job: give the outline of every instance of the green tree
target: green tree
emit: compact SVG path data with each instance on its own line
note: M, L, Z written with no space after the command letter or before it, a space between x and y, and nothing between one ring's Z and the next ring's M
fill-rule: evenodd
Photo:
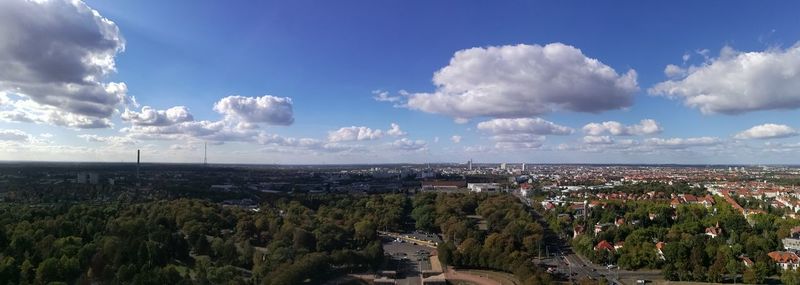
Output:
M52 258L53 257L46 259L40 263L36 271L36 284L45 284L56 281L63 281L59 279L59 263L58 259Z
M362 243L362 244L375 239L377 235L376 225L370 220L365 219L361 221L354 224L355 239Z
M786 285L800 285L800 273L796 270L784 270L782 273L780 278L782 283Z

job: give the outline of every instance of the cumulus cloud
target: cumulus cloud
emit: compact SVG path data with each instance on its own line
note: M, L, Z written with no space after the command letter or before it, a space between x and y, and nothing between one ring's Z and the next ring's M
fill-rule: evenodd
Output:
M686 69L680 67L676 65L670 64L668 64L665 68L664 73L667 77L672 78L684 76L686 73Z
M597 136L605 134L610 134L616 136L645 135L651 135L661 133L663 129L658 124L655 120L649 119L643 119L638 124L626 126L619 122L615 121L608 121L600 123L590 123L584 126L582 129L585 133L591 136Z
M139 112L127 110L121 116L124 121L129 122L130 126L120 130L131 138L141 140L165 140L206 141L214 143L241 142L268 144L275 146L296 147L311 147L304 145L305 139L284 138L276 135L271 135L261 130L262 124L271 125L288 125L293 121L292 102L290 98L267 96L258 97L229 96L221 99L214 104L214 110L224 116L221 120L196 120L186 107L178 106L163 110L159 110L146 106ZM320 142L313 146L322 146Z
M461 136L457 135L452 135L450 139L453 143L457 144L461 142L462 138Z
M793 152L791 153L797 152L800 148L800 143L782 143L766 142L763 149L762 150L769 152Z
M350 127L344 127L337 130L329 132L328 139L329 141L334 142L355 141L374 140L379 139L383 137L383 131L379 130L374 130L370 128L361 126L362 127L352 126Z
M430 93L414 93L407 96L406 106L411 109L450 116L461 121L480 116L512 118L535 116L559 110L595 113L632 106L634 94L638 89L636 72L632 69L621 75L612 68L595 59L587 57L577 48L559 43L544 45L514 45L467 49L456 52L448 65L435 73L433 79L437 91Z
M403 138L396 140L390 144L390 148L398 150L409 151L420 151L427 150L427 143L422 140L413 140L406 138Z
M591 136L584 136L582 140L583 140L584 143L589 144L612 144L615 142L614 141L611 137L607 136L595 136L589 135Z
M794 136L798 135L797 130L786 125L772 124L762 124L743 131L735 135L734 138L739 139L763 139L782 138Z
M28 142L32 140L32 136L31 135L20 130L12 129L0 129L0 141L23 142Z
M396 136L394 137L401 136L405 136L407 133L401 130L399 125L395 123L391 123L390 128L386 133L391 136Z
M127 145L136 145L136 140L130 137L126 136L102 136L91 134L82 134L77 136L84 139L88 142L95 142L106 143L110 145L122 146Z
M108 118L101 118L81 115L64 111L56 107L40 104L23 95L5 96L7 101L5 105L0 105L0 120L10 122L35 123L53 125L79 129L108 128L114 126Z
M380 102L384 102L399 103L403 98L400 96L391 96L389 92L381 90L375 90L372 92L373 96L374 94L373 99ZM401 91L401 94L405 94L405 91Z
M50 114L67 119L40 119L28 118L27 121L50 123L56 122L72 127L110 127L99 122L110 117L120 105L131 102L127 95L127 86L121 82L105 82L106 78L115 71L115 56L124 50L125 43L115 23L105 18L82 2L62 0L39 1L9 0L0 2L0 38L4 39L0 44L0 91L13 92L45 107L52 107ZM3 117L23 121L25 114L19 112L14 114L5 113ZM79 123L68 121L80 117Z
M555 124L540 118L519 118L517 119L494 119L480 123L476 126L480 130L490 132L496 134L506 134L523 133L539 135L570 135L575 131L568 127Z
M712 146L717 145L721 143L721 139L714 137L696 137L692 138L670 138L666 139L662 138L654 138L646 139L645 142L646 145L655 147L673 149L682 149L691 147L704 146Z
M536 149L541 147L545 139L545 136L537 135L526 133L516 133L514 134L500 134L492 136L491 138L495 143L494 147L498 149L504 150L527 149Z
M141 110L141 112L132 111L127 109L121 114L121 120L129 122L135 125L148 126L165 126L194 120L193 116L189 112L188 108L184 106L178 106L170 108L166 110L157 110L148 106L144 106Z
M503 150L511 150L532 149L537 149L542 147L543 143L539 141L533 141L531 142L498 142L495 144L495 148Z
M215 103L214 110L224 115L227 119L241 121L247 123L263 123L271 125L290 125L294 122L293 111L293 106L291 98L266 95L259 97L227 96Z
M800 68L800 43L786 49L773 48L758 52L741 52L725 46L717 58L708 58L702 65L689 67L684 76L658 83L647 91L651 94L682 100L686 106L699 109L704 114L720 113L729 115L761 110L796 109L800 107Z

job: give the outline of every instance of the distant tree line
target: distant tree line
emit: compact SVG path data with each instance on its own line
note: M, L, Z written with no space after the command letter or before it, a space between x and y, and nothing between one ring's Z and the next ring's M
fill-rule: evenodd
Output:
M36 204L0 204L0 279L2 284L233 284L319 284L335 275L353 271L376 270L383 264L384 255L377 231L381 229L401 229L404 216L411 210L407 199L400 195L346 196L324 195L312 195L278 199L262 205L258 212L220 205L197 199L185 199L130 204L120 203Z

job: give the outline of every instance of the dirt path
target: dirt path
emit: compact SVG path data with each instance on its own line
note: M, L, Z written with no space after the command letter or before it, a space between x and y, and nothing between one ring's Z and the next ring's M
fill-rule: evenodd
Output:
M458 272L452 268L448 268L445 276L447 280L459 280L466 281L481 285L503 285L496 281L483 276L475 275L464 272Z

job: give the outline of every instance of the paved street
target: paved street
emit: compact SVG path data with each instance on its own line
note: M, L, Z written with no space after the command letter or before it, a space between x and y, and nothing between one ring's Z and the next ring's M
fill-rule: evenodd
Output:
M556 273L561 274L572 280L579 280L586 277L594 279L605 279L612 284L621 284L619 279L631 279L658 280L662 279L662 273L658 270L647 270L631 271L616 269L610 270L603 265L594 264L573 252L568 242L559 237L548 228L547 223L541 215L532 210L531 213L536 220L541 224L544 230L544 245L551 255L551 257L547 257L536 261L543 265L556 268ZM532 208L530 199L522 197L517 193L513 193L526 205Z

